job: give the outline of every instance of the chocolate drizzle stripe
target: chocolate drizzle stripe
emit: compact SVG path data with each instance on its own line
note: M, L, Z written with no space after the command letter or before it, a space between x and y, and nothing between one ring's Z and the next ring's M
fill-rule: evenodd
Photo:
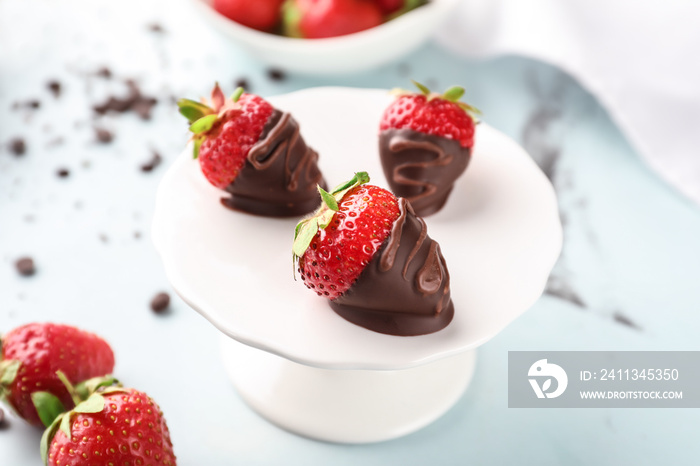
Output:
M418 220L421 224L421 230L420 235L414 246L412 250L409 254L405 263L402 275L404 279L407 279L408 268L411 262L423 244L425 239L427 236L427 226L425 222L422 218L418 217ZM406 205L413 210L409 203Z
M414 186L420 186L424 188L422 193L412 197L414 201L434 194L438 189L436 184L426 181L416 180L405 176L400 173L403 171L415 167L420 168L449 165L452 162L453 156L445 152L442 147L430 141L415 141L409 142L392 138L389 145L389 149L393 152L400 152L407 149L421 149L436 153L436 158L428 162L407 162L394 167L393 174L393 179L396 183Z
M401 234L406 218L406 208L407 204L404 198L399 198L399 207L400 213L398 218L394 223L389 237L380 257L379 269L383 272L389 271L393 267L398 249L400 245Z
M318 167L318 154L306 144L300 133L298 122L289 114L275 109L264 127L258 142L251 147L247 155L244 165L235 180L224 189L232 196L222 199L224 206L237 210L259 215L283 217L304 215L314 210L320 202L316 187L320 185L325 188L326 184Z
M442 272L440 267L439 256L440 256L438 243L433 240L430 245L430 251L422 267L419 271L416 277L416 284L419 291L425 295L431 295L437 292L440 288L442 284L443 278Z

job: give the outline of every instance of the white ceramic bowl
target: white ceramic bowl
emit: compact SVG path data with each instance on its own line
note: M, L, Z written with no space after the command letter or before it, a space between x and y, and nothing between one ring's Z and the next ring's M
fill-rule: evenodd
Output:
M362 71L399 58L412 50L428 39L459 3L459 0L432 0L427 4L379 26L362 32L340 37L314 40L290 38L261 32L241 25L216 12L211 6L211 0L192 0L197 11L215 27L244 47L256 57L272 65L291 71L314 74L338 74Z

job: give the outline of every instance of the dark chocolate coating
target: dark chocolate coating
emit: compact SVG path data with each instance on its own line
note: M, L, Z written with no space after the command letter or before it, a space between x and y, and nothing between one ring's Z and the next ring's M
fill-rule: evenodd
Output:
M456 180L465 170L471 158L471 148L463 148L458 141L405 129L390 129L381 132L379 138L379 150L384 173L391 188L396 195L408 199L419 216L427 216L438 211L444 206Z
M226 207L258 215L277 217L299 216L307 214L315 210L321 202L317 189L317 183L325 188L326 184L317 164L318 154L307 146L299 131L299 125L291 115L275 110L266 124L259 141L250 149L245 163L234 181L225 190L232 195L221 200Z
M428 236L425 222L417 216L409 203L402 197L399 201L400 215L394 224L390 235L362 272L355 283L341 296L330 302L331 308L344 319L363 327L380 333L403 336L423 335L435 332L447 326L453 318L454 306L450 296L450 279L448 270L438 244Z

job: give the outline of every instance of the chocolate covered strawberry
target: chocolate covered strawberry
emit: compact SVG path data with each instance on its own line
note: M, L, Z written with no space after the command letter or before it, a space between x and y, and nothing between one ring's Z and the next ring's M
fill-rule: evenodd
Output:
M94 466L148 465L177 466L168 428L161 409L147 394L130 388L110 387L97 391L71 411L59 416L46 431L42 439L41 448L42 457L46 465L53 466L89 465Z
M301 221L296 227L293 254L304 284L320 296L328 298L331 308L342 317L351 322L377 332L398 335L419 335L435 332L447 326L454 315L454 306L450 297L449 274L438 244L427 235L427 228L423 220L416 216L410 204L385 189L367 184L369 177L366 172L359 172L349 181L328 192L318 187L323 203L314 215Z
M452 87L443 94L433 93L423 85L414 82L420 92L397 91L395 100L385 111L380 122L379 135L379 146L382 165L389 184L396 194L407 198L419 215L426 216L440 210L446 202L456 180L465 170L469 162L474 141L477 109L459 100L465 92L462 87Z
M368 0L288 0L284 5L284 28L287 36L315 39L340 36L359 32L380 25L383 20L380 7L372 1Z
M2 338L0 357L0 396L23 418L33 425L49 424L58 413L74 406L74 401L56 371L61 371L66 379L74 384L111 373L114 366L114 355L109 345L102 339L95 335L70 326L47 323L32 323L12 330Z
M279 22L281 17L281 7L285 0L214 0L212 5L215 10L232 20L248 27L262 31L270 31L275 28Z
M188 119L193 136L194 157L198 158L202 172L211 184L229 193L230 197L221 200L224 205L233 209L266 216L299 216L313 211L318 205L315 188L317 184L325 184L317 164L318 154L306 145L299 132L299 125L290 114L279 111L259 96L246 93L239 87L230 98L226 98L217 83L212 93L211 102L200 102L184 99L178 101L180 112Z

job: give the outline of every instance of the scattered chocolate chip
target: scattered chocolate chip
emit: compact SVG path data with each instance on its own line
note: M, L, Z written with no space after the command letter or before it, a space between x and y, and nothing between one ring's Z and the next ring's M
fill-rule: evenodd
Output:
M100 233L98 236L99 239L102 243L107 244L109 241L109 239L107 235L103 233Z
M162 313L169 308L170 300L170 296L164 292L160 292L154 296L154 297L151 301L150 306L152 310L156 313Z
M124 81L128 88L128 93L126 97L120 97L110 96L106 101L101 104L97 104L93 106L93 110L99 115L103 115L109 112L123 113L129 111L135 111L141 118L145 120L149 119L152 107L157 104L157 99L153 97L143 95L137 84L134 80L128 79Z
M60 96L62 88L60 82L56 80L52 80L47 83L48 88L55 98L57 98Z
M270 68L267 72L269 79L273 81L284 81L287 77L285 72L280 69L276 68Z
M251 90L249 82L246 78L242 77L234 81L234 88L242 87L242 88L248 92Z
M23 101L15 101L12 105L12 110L18 110L23 108L28 109L35 110L40 108L41 104L39 100L33 99Z
M56 172L57 176L61 178L65 178L69 176L70 175L70 171L66 168L59 168Z
M95 127L94 130L97 141L103 144L107 144L113 141L113 133L103 128L97 127Z
M162 161L162 158L159 153L155 151L152 151L152 155L151 159L147 162L141 165L141 171L146 172L150 172L159 166Z
M154 22L155 23L150 23L148 26L148 30L155 33L165 33L165 30L161 24Z
M139 231L135 231L133 235L135 239L140 239L141 237L141 232Z
M15 138L10 141L8 145L11 152L16 156L21 156L25 154L26 150L26 144L23 138Z
M131 111L132 110L139 115L143 119L148 121L151 117L151 113L152 107L156 105L157 99L150 97L141 97L135 101L131 107Z
M40 108L41 104L40 101L36 100L30 100L26 102L26 106L32 109L36 109Z
M28 257L22 257L15 262L15 266L19 274L23 276L31 276L35 274L36 270L34 262L32 258Z
M104 66L104 67L99 68L95 73L96 76L101 77L106 79L110 79L112 76L112 72L108 67Z

